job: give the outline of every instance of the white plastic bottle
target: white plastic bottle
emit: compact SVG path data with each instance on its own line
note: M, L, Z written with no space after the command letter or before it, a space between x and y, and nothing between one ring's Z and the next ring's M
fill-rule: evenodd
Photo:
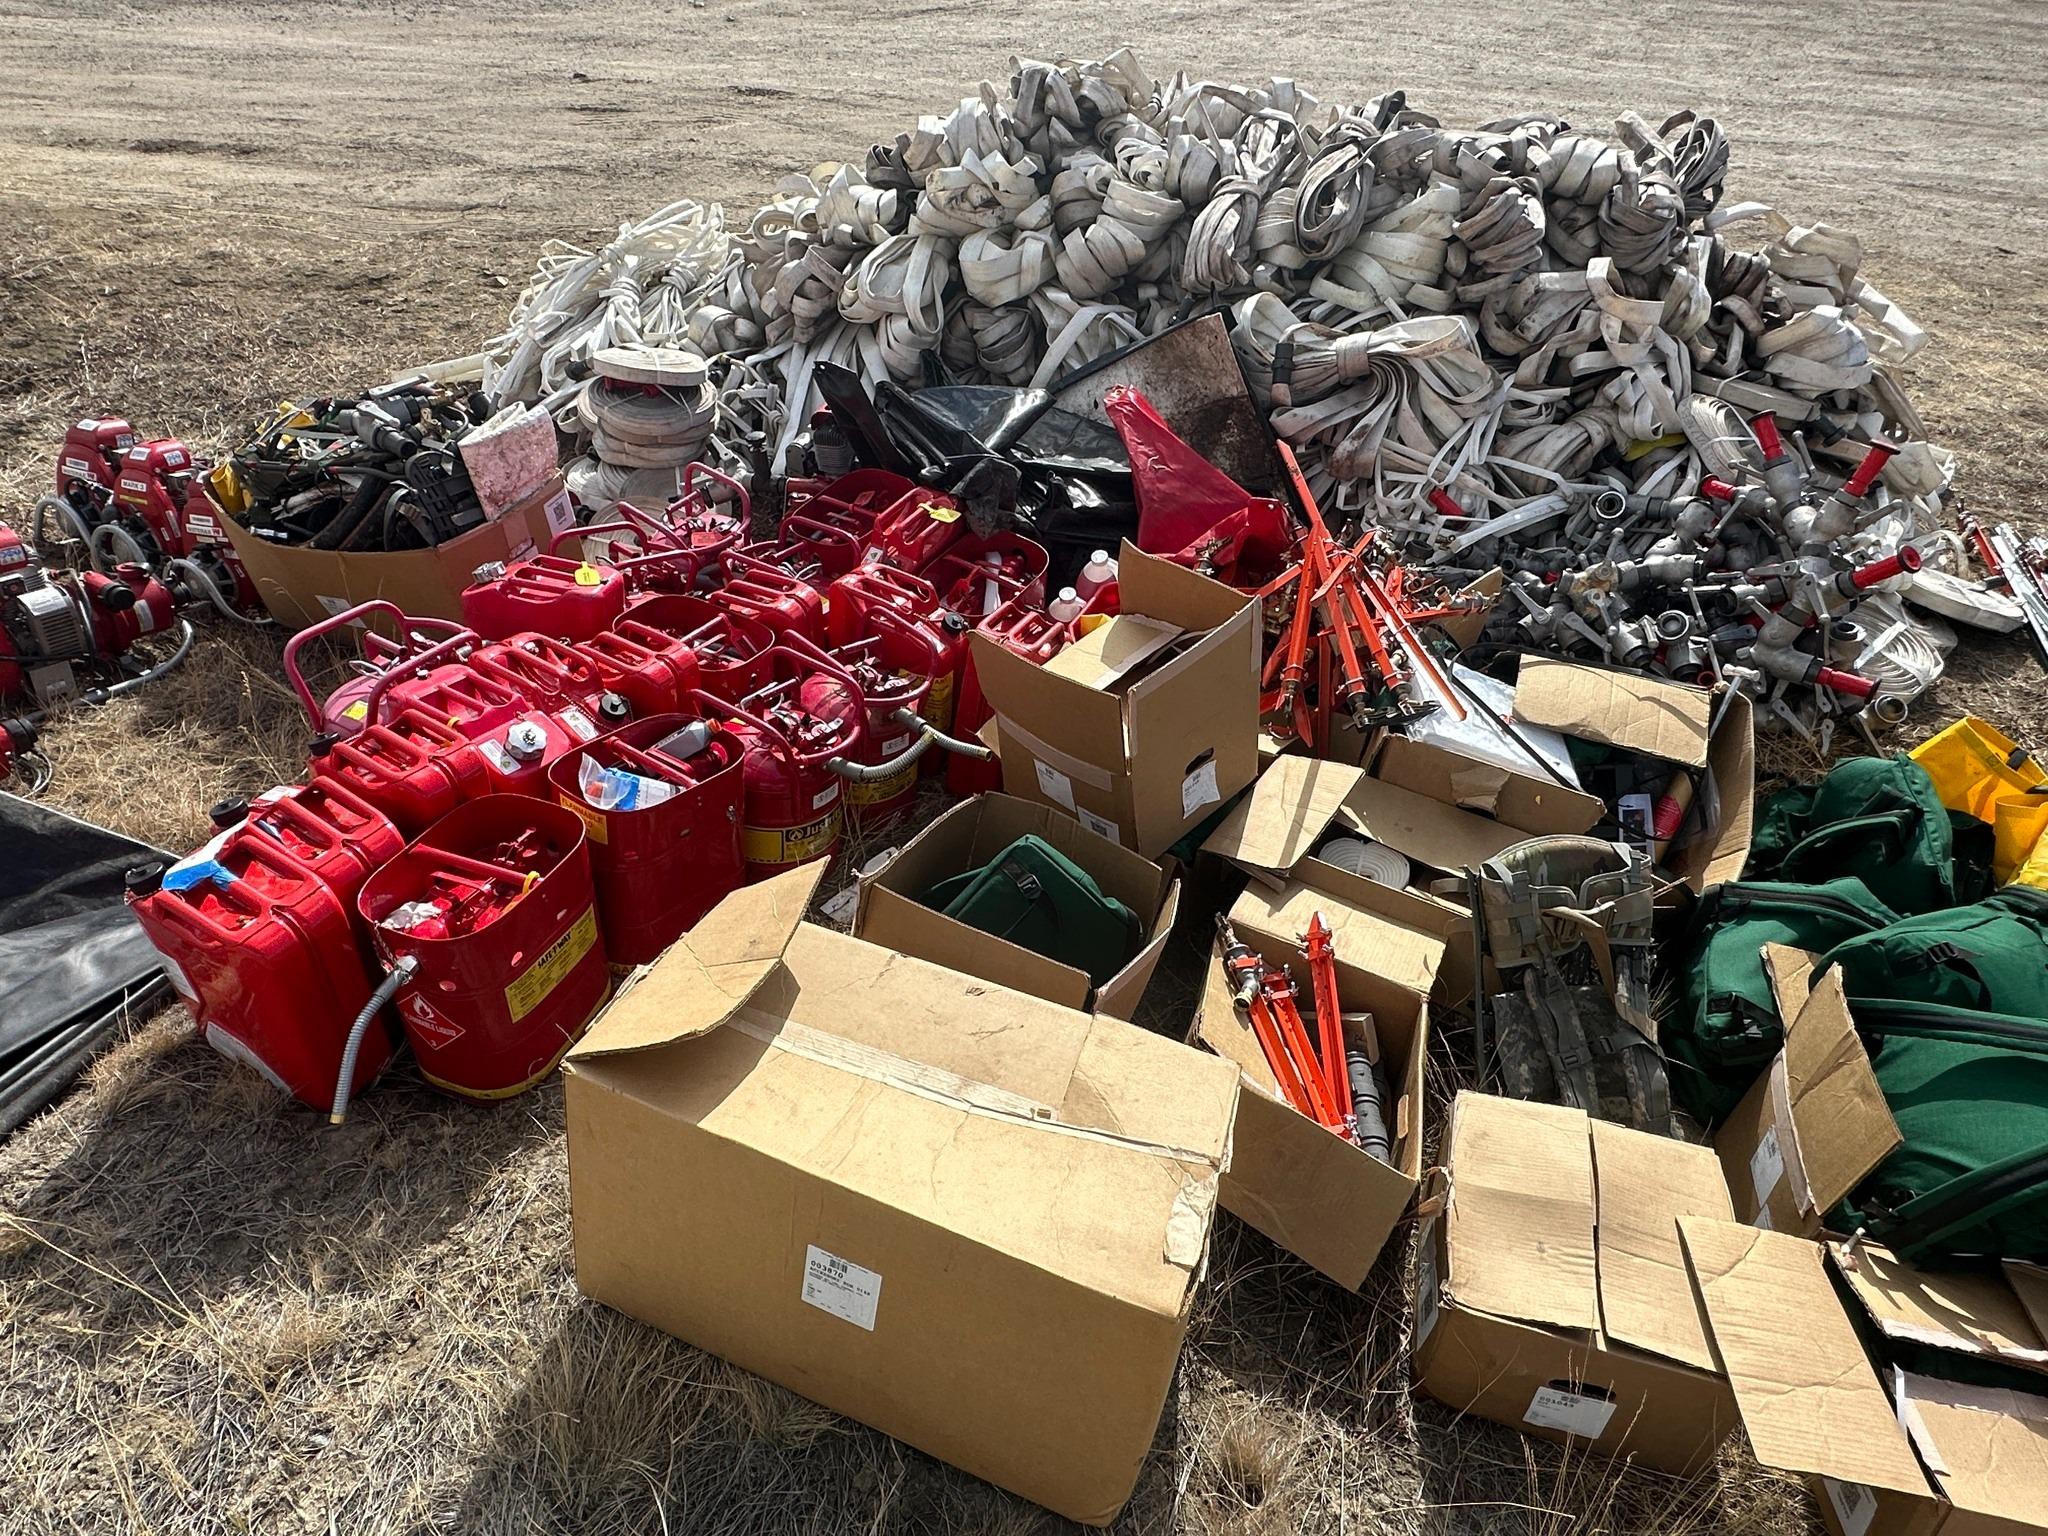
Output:
M1058 595L1048 606L1048 615L1059 623L1070 623L1082 614L1083 604L1075 588L1070 586L1061 589Z
M1117 564L1107 551L1098 549L1093 551L1086 566L1077 578L1073 590L1084 604L1099 590L1117 579Z

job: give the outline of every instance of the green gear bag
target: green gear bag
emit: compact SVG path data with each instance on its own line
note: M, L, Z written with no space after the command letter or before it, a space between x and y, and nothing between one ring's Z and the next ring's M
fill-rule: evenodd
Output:
M1695 905L1668 968L1673 1000L1659 1028L1659 1040L1670 1062L1673 1098L1685 1111L1707 1126L1717 1123L1730 1112L1783 1045L1783 1025L1760 951L1766 943L1822 952L1898 921L1898 914L1876 898L1862 880L1847 876L1814 884L1740 881L1710 888Z
M1849 1005L1868 1047L1879 1084L1903 1138L1900 1146L1830 1215L1829 1224L1839 1231L1863 1231L1910 1262L1982 1258L2048 1262L2048 1024L2033 1018L1883 997L1850 996Z
M1953 1008L2048 1020L2048 891L2014 885L1979 903L1902 919L1875 932L1844 941L1824 953L1820 964L1840 970L1846 996L1938 1004Z
M1847 875L1861 878L1876 897L1899 914L1924 913L1976 900L1991 890L1992 830L1989 825L1947 810L1926 770L1904 755L1887 758L1855 758L1837 764L1818 785L1783 790L1769 798L1758 815L1743 880L1809 882Z
M1086 973L1092 986L1099 987L1115 976L1143 944L1143 924L1127 905L1103 892L1091 876L1042 838L1029 833L1006 847L986 864L939 881L917 900L964 924Z

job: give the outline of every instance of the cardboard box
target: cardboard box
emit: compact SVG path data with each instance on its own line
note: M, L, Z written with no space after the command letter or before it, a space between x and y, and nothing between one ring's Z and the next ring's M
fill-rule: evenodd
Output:
M1005 792L1059 807L1090 829L1148 857L1161 853L1254 778L1257 768L1259 646L1262 639L1256 599L1124 544L1119 561L1120 614L1039 667L978 634L969 637L978 681L997 720Z
M1750 852L1755 777L1752 706L1744 694L1723 695L1626 671L1535 656L1524 658L1517 677L1514 712L1517 721L1664 761L1712 781L1712 807L1707 807L1703 789L1693 802L1704 812L1701 827L1684 846L1672 850L1662 864L1696 893L1709 885L1738 878ZM1715 715L1724 699L1727 706L1716 727Z
M1229 1066L1118 1021L1077 1012L799 921L823 869L813 864L734 893L621 992L568 1057L566 1107L577 1284L587 1295L1080 1522L1107 1524L1126 1500L1152 1443L1202 1270L1239 1081Z
M958 803L929 824L880 871L862 880L852 930L856 937L1070 1007L1131 1019L1168 941L1178 910L1180 882L1157 864L1090 831L1050 807L991 792ZM917 901L917 896L939 880L985 864L1025 834L1041 837L1090 875L1105 894L1123 902L1137 916L1147 935L1137 953L1100 988L1092 988L1086 973L949 918Z
M1352 835L1383 843L1411 860L1411 876L1404 901L1390 909L1406 925L1437 936L1443 944L1436 1001L1452 1007L1471 996L1472 951L1470 914L1467 908L1431 895L1426 886L1435 878L1483 862L1529 834L1415 791L1368 776L1360 767L1288 754L1272 761L1248 794L1202 844L1201 851L1223 857L1266 886L1277 890L1291 879L1333 895L1352 890L1359 877L1316 856L1314 849L1332 835Z
M1733 1223L1686 1219L1680 1223L1689 1269L1756 1456L1763 1465L1808 1476L1825 1523L1838 1536L2006 1536L2048 1530L2048 1395L1957 1383L1894 1367L1881 1374L1868 1355L1858 1322L1871 1334L2030 1365L2040 1339L2040 1316L1990 1274L1924 1276L1868 1245L1851 1251Z
M1891 1153L1902 1141L1846 1002L1837 972L1812 980L1815 956L1783 946L1767 945L1763 953L1785 1029L1785 1042L1772 1064L1712 1135L1713 1146L1722 1161L1737 1220L1809 1238L1820 1233L1827 1213Z
M299 629L374 598L388 599L409 615L461 619L460 595L478 566L494 561L508 561L547 549L555 533L574 525L573 508L558 474L551 475L497 518L437 547L412 551L347 553L276 544L256 536L223 510L220 521L267 609L287 629Z
M1224 1207L1336 1282L1351 1289L1361 1284L1404 1214L1421 1178L1428 1006L1443 948L1441 939L1412 923L1414 901L1406 895L1327 866L1308 873L1323 884L1291 881L1275 892L1254 884L1232 906L1230 916L1239 936L1273 964L1292 964L1305 995L1310 991L1296 943L1319 910L1333 929L1339 1001L1345 1011L1371 1012L1374 1047L1394 1100L1387 1116L1394 1140L1392 1165L1382 1162L1287 1105L1249 1025L1236 1011L1216 958L1210 964L1192 1039L1238 1066L1245 1084L1237 1103L1232 1159L1221 1186Z
M1442 1190L1424 1203L1433 1209L1421 1235L1415 1358L1418 1387L1438 1400L1537 1436L1591 1448L1685 1476L1702 1470L1735 1425L1735 1410L1693 1295L1678 1230L1678 1219L1704 1215L1727 1223L1728 1198L1712 1151L1592 1119L1578 1110L1467 1093L1455 1099L1444 1141Z

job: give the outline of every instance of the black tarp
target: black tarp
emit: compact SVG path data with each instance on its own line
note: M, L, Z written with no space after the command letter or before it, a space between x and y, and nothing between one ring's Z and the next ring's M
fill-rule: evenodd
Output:
M7 1134L56 1097L112 1035L123 1009L147 1006L168 990L157 957L123 904L123 874L129 867L165 856L150 847L11 794L0 792L0 1135Z

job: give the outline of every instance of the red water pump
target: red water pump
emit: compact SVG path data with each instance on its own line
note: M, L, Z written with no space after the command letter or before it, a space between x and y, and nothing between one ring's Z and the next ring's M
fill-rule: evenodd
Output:
M178 665L190 649L192 626L176 617L176 596L139 565L122 564L109 571L49 572L19 532L0 524L0 704L22 701L35 707L24 723L32 727L50 707L74 700L98 702L126 693ZM177 640L171 657L145 670L135 666L128 655L139 643L159 637Z
M196 600L207 600L222 614L239 619L262 612L259 597L198 479L206 467L177 439L142 440L128 421L118 418L84 418L70 428L59 451L54 492L35 505L34 541L45 546L52 529L79 545L92 569L110 573L122 564L136 564Z

